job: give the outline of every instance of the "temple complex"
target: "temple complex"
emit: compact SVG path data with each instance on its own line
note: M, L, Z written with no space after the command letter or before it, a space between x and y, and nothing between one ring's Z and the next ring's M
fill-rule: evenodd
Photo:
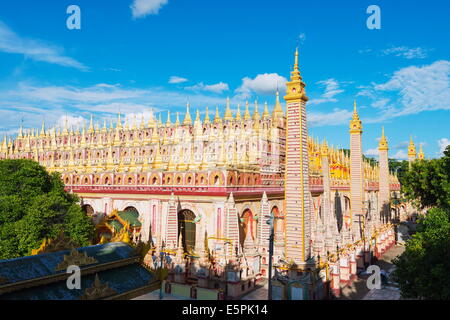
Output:
M104 244L122 237L131 242L150 242L152 247L146 258L149 266L163 264L170 270L164 285L166 292L194 296L198 295L237 298L253 289L257 281L268 276L270 225L266 222L271 215L274 222L274 299L321 299L330 291L338 297L341 287L355 279L358 269L364 269L374 256L378 257L395 243L392 219L406 215L406 205L391 206L391 200L400 196L399 180L388 168L388 142L384 129L380 128L379 165L372 164L362 154L363 126L355 103L349 126L349 151L331 146L325 141L308 136L306 112L307 98L296 51L294 65L284 98L284 108L277 92L272 113L267 103L262 106L256 100L253 105L238 106L234 115L228 98L223 117L217 107L213 117L207 109L202 120L199 110L191 118L191 108L188 103L183 118L177 112L174 122L169 112L166 123L152 114L149 119L122 120L120 113L115 123L95 125L92 117L89 124L75 129L68 127L46 129L44 122L40 130L21 129L15 140L4 139L0 147L0 159L33 159L52 172L59 172L67 190L77 194L86 213L92 216L97 226L96 243ZM408 154L412 162L416 156L412 138ZM160 251L171 257L160 262Z

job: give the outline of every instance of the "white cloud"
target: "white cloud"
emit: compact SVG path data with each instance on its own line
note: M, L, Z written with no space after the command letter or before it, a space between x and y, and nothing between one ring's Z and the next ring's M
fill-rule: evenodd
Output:
M392 156L394 159L403 160L407 160L408 158L407 153L403 150L399 150L396 154Z
M169 79L168 83L170 84L174 84L181 83L188 81L188 79L182 77L176 76L171 76Z
M335 102L338 100L334 97L338 94L343 92L344 90L340 89L339 86L339 82L332 78L328 79L317 82L317 84L325 86L325 92L319 97L321 98L311 99L308 103L311 105L315 105L327 102Z
M275 94L278 87L281 93L286 90L286 84L287 80L285 77L281 76L276 73L266 73L257 75L254 79L245 76L242 80L242 85L238 88L236 90L237 93L244 98L250 97L253 93L267 95Z
M67 123L68 128L72 128L70 127L77 128L81 128L85 122L87 120L80 116L76 116L66 115L64 116L60 116L58 120L56 122L56 127L64 128L64 127L66 124Z
M299 38L299 43L300 45L304 43L306 39L306 35L305 33L301 33L300 35L299 33L298 40Z
M169 2L167 1L169 0L134 0L131 6L130 7L132 11L132 15L134 19L139 18L141 18L151 14L158 14L160 9Z
M115 119L119 111L124 114L147 114L151 108L157 112L162 111L164 119L167 111L171 110L174 119L175 112L180 111L180 118L184 117L186 102L189 101L191 106L191 117L196 107L201 110L206 106L225 105L226 100L222 97L209 95L203 92L176 91L158 87L142 88L132 88L117 84L113 85L103 83L88 87L68 86L45 86L28 83L20 83L16 86L11 88L0 88L0 131L5 132L18 128L23 117L24 127L40 128L43 118L49 127L54 125L67 114L75 118L80 117L88 120L92 113L96 119ZM232 97L232 105L246 102L238 97Z
M203 91L216 93L220 94L224 91L230 90L228 84L222 82L215 84L210 85L206 85L202 82L199 83L193 86L186 87L184 88L188 90L199 91Z
M339 125L346 124L352 116L352 111L345 110L336 108L331 112L326 113L316 112L310 112L308 115L308 121L311 125L316 127L320 126L331 125Z
M447 138L442 138L438 140L439 150L439 155L442 156L447 146L450 145L450 140Z
M446 110L450 109L450 61L435 61L433 64L420 67L414 66L407 67L399 70L394 73L390 80L383 84L375 85L374 89L379 92L387 92L392 91L397 93L398 99L402 106L393 116L397 116L411 114L415 114L423 111L438 110Z
M0 21L0 51L8 53L21 54L28 58L38 61L40 61L78 69L82 71L89 71L88 67L74 59L67 56L63 55L63 49L53 45L47 44L40 40L29 39L21 37L12 31L7 25Z
M379 155L379 150L376 148L372 148L374 149L369 149L364 152L365 155L368 156L373 156L378 157Z
M427 50L419 47L415 48L411 48L404 46L400 46L398 47L393 47L386 49L382 50L381 53L383 55L392 55L405 58L408 59L412 59L416 58L419 59L423 59L427 57Z

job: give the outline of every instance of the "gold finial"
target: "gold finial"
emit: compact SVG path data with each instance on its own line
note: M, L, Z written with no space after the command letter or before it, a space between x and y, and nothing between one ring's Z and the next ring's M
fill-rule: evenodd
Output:
M251 119L251 118L249 110L249 105L247 100L245 106L246 106L244 116L244 120L248 120Z
M424 160L425 158L424 153L422 147L422 143L420 143L420 148L418 156L419 161L420 160Z
M185 118L183 122L183 125L188 125L192 124L192 121L191 120L189 108L190 106L189 101L186 106L186 113Z
M216 110L214 119L214 123L219 123L223 120L220 117L218 106L216 106Z
M140 129L144 129L145 128L145 124L144 113L143 114L142 112L141 117Z
M68 135L69 131L68 133L68 119L66 114L64 125L63 134L64 135L66 135L64 136ZM34 128L32 132L32 137L34 137Z
M237 111L236 110L235 120L240 121L241 119L240 104L238 104Z
M270 117L269 111L268 110L268 106L267 102L265 102L264 107L264 109L262 117L264 120Z
M327 156L328 154L328 146L326 140L327 139L324 139L321 147L321 155L323 156Z
M273 116L274 119L278 119L282 117L283 117L284 113L279 99L279 92L277 88L276 95L276 101L272 116Z
M88 132L91 133L95 132L94 131L93 121L93 117L91 113L90 122L89 128Z
M45 130L45 122L43 119L42 124L41 130L40 134L40 137L44 137L46 135Z
M355 99L354 102L354 109L352 118L350 122L350 133L353 134L361 134L362 132L362 125L361 121L357 112L356 101Z
M116 128L121 129L122 127L121 115L119 111L118 115L118 119L116 124Z
M255 100L254 105L254 109L253 120L259 120L260 118L259 112L258 109L258 102L259 101Z
M379 143L379 150L388 150L388 144L387 140L385 136L384 129L384 125L382 128L382 136Z
M408 156L411 158L415 158L416 156L416 150L415 145L412 138L412 135L410 135L410 143L408 147Z
M180 125L179 116L179 112L176 112L176 120L175 125L178 126Z
M167 115L166 127L170 127L171 126L171 122L170 111L169 112L168 110Z
M156 122L155 122L153 110L151 110L148 123L148 127L151 128L155 128L156 126Z
M159 115L158 126L161 127L162 127L163 123L162 122L162 114L160 111Z
M209 111L208 106L206 106L205 113L205 115L203 123L208 124L210 123Z
M104 120L104 124L103 125L102 132L105 133L107 132L107 122L105 118Z
M195 122L199 122L200 120L200 113L197 107L196 112L196 117Z
M226 121L231 121L233 120L233 116L230 108L230 100L228 96L227 98L226 105L226 109L224 117L225 122Z
M137 115L133 114L133 121L132 130L136 130L137 129L137 125L136 116Z

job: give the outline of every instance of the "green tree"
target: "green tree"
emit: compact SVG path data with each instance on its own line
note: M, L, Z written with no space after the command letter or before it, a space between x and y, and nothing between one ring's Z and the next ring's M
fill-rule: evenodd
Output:
M412 201L418 208L435 207L450 208L450 146L448 146L442 158L429 160L419 160L412 163L411 169L406 172L403 179L402 190L406 198Z
M76 243L81 246L89 245L94 233L94 226L90 218L83 212L78 204L78 196L65 192L64 186L58 173L49 174L44 168L34 161L21 159L22 160L0 160L0 259L6 259L29 255L31 250L39 247L44 238L54 238L62 231Z
M390 159L388 159L389 168L390 172L396 174L399 181L402 186L404 183L404 178L407 172L408 172L409 166L408 161L404 160Z
M393 276L394 280L398 282L403 297L407 298L426 299L441 299L446 300L450 299L450 277L448 277L448 270L450 270L450 212L448 209L436 208L430 209L427 215L419 220L418 224L417 233L407 242L405 250L402 254L393 261L396 266Z

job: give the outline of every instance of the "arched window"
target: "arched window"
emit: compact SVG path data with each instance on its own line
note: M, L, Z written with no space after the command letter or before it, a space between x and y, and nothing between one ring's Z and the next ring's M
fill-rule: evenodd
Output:
M182 235L182 240L183 250L186 252L191 252L195 249L196 233L196 224L194 223L195 215L191 210L185 209L178 212L178 236Z

